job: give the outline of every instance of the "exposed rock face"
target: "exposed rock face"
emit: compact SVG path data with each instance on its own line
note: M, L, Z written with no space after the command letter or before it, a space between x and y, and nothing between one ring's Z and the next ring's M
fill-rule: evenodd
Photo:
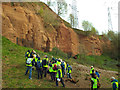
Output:
M92 55L94 51L95 56L96 55L101 55L102 50L101 47L101 42L98 38L94 37L89 37L91 38L85 37L83 37L79 38L79 35L76 34L73 29L66 27L62 21L60 25L57 29L50 24L48 23L47 27L51 28L51 30L47 30L44 25L44 21L43 21L42 17L39 16L35 14L35 11L28 8L21 7L20 5L12 6L8 3L9 4L3 4L2 7L2 35L9 39L10 40L14 43L18 43L20 45L25 46L29 46L39 50L46 51L51 51L53 47L57 47L61 50L67 53L71 53L74 55L78 54L80 51L79 49L80 45L83 45L85 50L87 50L87 54L90 55ZM40 7L35 6L38 8Z
M96 37L90 36L92 37L87 38L89 37L84 38L82 41L82 42L85 46L88 52L87 54L90 55L101 55L102 51L101 44L102 44L100 40Z

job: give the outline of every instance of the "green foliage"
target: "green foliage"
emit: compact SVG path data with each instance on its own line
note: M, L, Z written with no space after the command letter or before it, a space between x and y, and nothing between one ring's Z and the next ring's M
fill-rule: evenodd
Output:
M52 10L45 4L43 2L34 2L35 4L39 5L40 8L39 10L38 9L35 9L36 10L36 14L41 16L40 16L43 19L44 26L46 28L46 30L49 30L50 31L51 30L52 31L53 30L53 26L56 29L59 28L60 25L63 20L64 23L67 27L71 27L71 25L67 22L64 20L61 17L55 14ZM51 5L52 5L52 2ZM32 2L33 3L33 2ZM52 27L51 26L52 26Z
M49 1L47 1L47 5L50 6L51 4L51 2Z
M91 31L91 33L89 34L93 35L97 35L98 33L98 32L95 27L92 26Z
M73 14L71 14L69 16L70 20L70 24L71 24L73 28L75 24L75 20Z
M63 20L63 21L65 25L66 26L70 28L72 28L70 23L66 22L68 21Z
M92 24L89 22L84 20L82 23L82 28L83 26L84 31L90 31L92 27Z
M14 2L11 2L11 6L14 6Z
M20 2L20 6L23 7L24 6L23 2Z
M67 2L66 4L65 0L60 1L62 0L57 0L57 9L58 7L57 11L58 9L58 14L59 16L67 13Z
M86 32L85 31L74 28L72 29L79 35L86 35Z
M55 86L55 82L48 82L51 81L45 78L44 78L40 80L37 79L37 73L36 71L32 71L32 80L30 80L28 79L28 75L24 75L25 71L26 71L25 60L25 55L24 57L25 52L29 49L30 51L34 50L32 48L28 48L17 45L13 43L4 37L2 37L2 81L2 87L5 88L53 88ZM45 53L41 51L35 50L37 54L38 53L40 55L41 59L45 56L43 55L48 55L50 61L51 58L49 57L54 56L56 58L62 58L63 60L71 65L75 63L79 64L80 63L86 65L93 65L100 68L112 70L117 70L116 63L117 65L117 61L116 61L112 59L107 56L86 56L86 59L74 59L72 58L68 59L64 57L67 57L67 54L63 53L63 52L56 48L54 48L52 52L48 53Z
M101 40L102 40L102 36L100 34L98 38Z
M54 47L51 52L48 53L51 54L54 56L62 57L63 58L67 58L67 54L60 50L56 47Z
M32 79L34 80L29 80L28 77L28 75L25 76L24 74L26 70L25 61L25 56L24 56L26 51L29 49L31 52L32 50L32 48L28 48L20 46L17 45L13 43L4 37L2 37L2 70L3 68L2 75L2 81L3 79L2 86L4 88L32 88L30 87L35 88L50 88L54 87L55 83L53 82L50 83L49 82L50 81L45 79L37 80L37 73L36 71L32 71L33 75L32 73ZM50 55L46 53L36 50L34 51L37 51L35 52L40 54L41 59L43 58L45 54L49 56L47 57L50 57ZM48 86L48 82L50 84Z
M107 41L109 40L106 34L104 32L102 35L102 40Z
M119 63L115 60L110 58L109 56L102 55L100 56L84 56L86 57L82 56L84 58L78 59L76 60L77 62L85 65L92 65L99 68L103 69L116 70L117 72L118 68L116 65ZM79 55L80 56L81 58L81 55Z
M92 35L97 35L98 33L98 32L94 26L93 27L92 23L89 22L84 20L82 23L82 28L83 26L84 31L86 31L86 34L87 36Z
M43 7L41 7L39 11L39 14L42 15L43 13Z
M40 6L40 10L38 10L37 15L40 15L43 19L45 28L48 30L50 30L50 28L46 28L48 27L46 26L50 24L56 28L59 27L60 23L61 23L61 19L56 16L50 9L51 8L46 8L48 7L44 5L46 4L39 2L41 3L35 3L38 4Z
M110 47L105 45L103 45L103 53L104 55L108 55L112 58L116 59L116 61L119 57L119 52L118 54L119 49L118 48L118 39L119 41L118 37L118 33L114 33L113 31L107 31L109 32L105 35L107 39L108 39L112 42L111 43ZM106 39L106 41L107 41L107 40Z

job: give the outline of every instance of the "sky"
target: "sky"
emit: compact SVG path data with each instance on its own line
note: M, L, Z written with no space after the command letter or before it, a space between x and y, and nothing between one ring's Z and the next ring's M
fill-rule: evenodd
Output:
M107 32L108 30L108 7L112 8L111 10L110 8L111 18L112 23L113 31L117 32L115 31L118 31L118 3L120 0L77 0L77 8L79 12L79 18L80 28L82 28L81 24L83 20L86 20L92 23L95 28L97 29L100 34L103 32Z
M79 23L78 21L79 27L76 28L81 29L83 30L82 25L82 21L85 20L91 22L94 27L98 30L99 34L102 34L102 32L106 33L108 30L108 7L110 7L111 20L112 22L113 31L117 32L118 30L118 3L120 0L76 0L77 9L78 13L77 12L78 19ZM69 17L68 19L70 12L71 14L71 6L70 8L69 4L72 4L72 0L64 0L67 2L68 6L68 11L67 15L61 16L61 17L67 21L69 21ZM53 10L54 11L56 12L58 10L54 7L51 7ZM42 1L46 3L48 1L46 0L39 0ZM56 0L51 0L52 2Z

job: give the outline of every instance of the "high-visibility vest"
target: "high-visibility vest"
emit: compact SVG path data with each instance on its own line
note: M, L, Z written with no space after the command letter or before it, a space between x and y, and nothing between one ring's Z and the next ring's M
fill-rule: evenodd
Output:
M111 84L113 85L114 82L116 85L116 90L118 90L118 82L113 81Z
M30 64L26 64L26 66L31 66L32 68L32 64L33 58L29 58L31 59L31 63Z
M49 72L53 72L53 67L51 65L49 68Z
M39 61L41 65L40 69L41 67L42 69L42 60L38 60L37 63L37 65Z
M56 63L53 63L52 65L52 69L53 68ZM57 70L53 70L52 72L57 72Z
M37 60L39 59L35 57L35 62L39 61Z
M94 68L91 68L90 73L90 74L94 73L91 71L95 69Z
M66 70L66 62L64 62L65 68Z
M27 58L31 55L30 54L29 52L26 52L26 55L29 55L24 57L27 59L29 59Z
M99 82L100 82L98 76L96 77Z
M61 62L57 61L57 65L61 65Z
M97 79L93 78L90 79L94 82L93 86L93 90L95 88L97 88Z
M72 67L68 66L67 69L67 73L71 73L71 68ZM69 67L70 69L68 70Z
M61 78L62 78L62 71L63 70L59 69L58 68L56 78ZM59 70L60 72L60 77L59 76Z
M44 64L43 67L48 67L48 66L47 62L45 66ZM48 63L48 58L44 58L43 60L46 60Z

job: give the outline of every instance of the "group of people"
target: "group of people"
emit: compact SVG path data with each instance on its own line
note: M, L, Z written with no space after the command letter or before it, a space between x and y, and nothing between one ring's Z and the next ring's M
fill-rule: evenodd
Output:
M100 76L97 70L94 70L94 67L92 65L90 71L91 79L90 77L91 83L91 89L94 90L92 89L97 90L99 87L100 89L100 79L99 81ZM118 84L118 80L115 79L115 77L111 77L111 82L113 90L118 90L118 86L119 88Z
M66 62L59 58L58 60L57 58L55 59L52 55L52 59L50 60L49 60L47 55L46 54L42 60L39 55L40 54L37 54L33 49L31 53L29 49L25 54L26 64L27 69L26 70L25 74L26 76L29 70L29 79L32 79L32 71L33 67L35 67L38 74L38 80L40 76L41 80L43 77L43 73L45 78L47 75L47 73L49 73L51 77L51 81L56 81L56 86L58 86L58 85L59 80L62 84L64 88L65 86L65 85L62 78L64 78L64 77L67 73L67 78L73 79L72 78L71 74L72 68L69 64L66 64Z
M49 60L47 55L46 54L42 60L39 55L40 54L37 54L33 49L31 53L29 49L25 54L26 64L27 69L26 70L25 74L26 76L29 70L29 79L32 79L32 71L34 68L32 67L35 67L38 74L38 80L40 76L41 80L43 77L43 73L45 78L47 75L47 73L49 73L51 78L51 81L56 81L56 86L58 86L58 85L59 80L62 84L64 88L65 86L65 85L62 78L64 78L65 75L67 75L67 78L73 79L72 78L71 74L72 68L69 64L66 64L66 62L59 58L58 60L57 58L55 59L52 55L52 59L50 60ZM94 70L94 68L92 65L90 71L91 79L90 77L91 85L91 89L94 90L92 89L96 90L96 89L100 88L100 79L99 81L100 76L97 70ZM118 88L118 80L117 80L113 77L111 77L111 81L113 89L113 90L117 90Z

